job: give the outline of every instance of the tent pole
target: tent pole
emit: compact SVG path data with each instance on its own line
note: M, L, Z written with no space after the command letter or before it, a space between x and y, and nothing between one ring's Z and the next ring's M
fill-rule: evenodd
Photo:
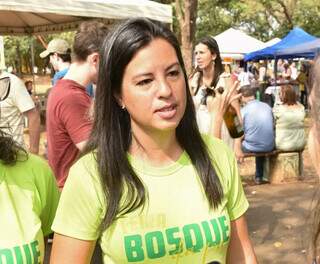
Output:
M34 66L35 66L34 59L34 44L33 37L31 34L30 38L30 42L31 56L31 72L33 80L34 92L36 95L36 85L35 81Z
M274 65L274 69L275 83L277 80L277 64L278 60L275 56L274 58L274 62L275 60Z

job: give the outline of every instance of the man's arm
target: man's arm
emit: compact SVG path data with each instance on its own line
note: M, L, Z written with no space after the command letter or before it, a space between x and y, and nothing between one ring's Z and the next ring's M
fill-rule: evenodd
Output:
M38 154L39 152L40 131L40 115L37 109L35 108L32 109L25 112L24 113L27 117L28 118L29 138L29 151L34 154Z
M235 139L234 144L234 148L235 154L237 159L240 163L243 162L244 158L244 154L242 150L242 142L244 138L244 136L243 136L239 138L237 138Z

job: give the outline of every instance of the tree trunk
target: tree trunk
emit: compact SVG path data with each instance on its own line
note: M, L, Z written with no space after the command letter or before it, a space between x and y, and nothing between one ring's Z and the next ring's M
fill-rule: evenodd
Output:
M22 60L21 56L20 45L19 41L16 41L16 50L17 54L16 65L16 72L17 70L16 74L20 77L22 74Z
M184 59L186 70L188 74L191 72L192 68L193 43L194 41L196 28L197 8L198 4L198 0L175 0L176 6L177 16L181 32L181 46L182 54Z

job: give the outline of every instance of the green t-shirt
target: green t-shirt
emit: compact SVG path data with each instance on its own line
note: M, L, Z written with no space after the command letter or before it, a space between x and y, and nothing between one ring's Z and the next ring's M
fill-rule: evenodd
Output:
M185 264L206 263L216 260L225 263L230 234L230 221L239 218L247 210L248 206L239 176L236 161L233 153L221 140L205 137L208 148L212 155L214 166L220 178L224 191L224 195L221 205L215 210L211 210L206 197L199 178L186 152L174 163L165 167L153 167L142 161L128 155L131 165L144 184L148 193L147 203L144 208L128 214L118 219L106 230L100 235L99 226L104 216L107 206L102 192L99 178L96 169L96 163L92 153L81 158L71 169L66 183L64 187L53 226L54 231L61 234L83 240L97 240L100 236L100 241L103 253L104 263L181 263Z
M52 232L51 227L59 199L59 191L54 177L49 167L44 160L29 153L29 158L25 161L19 161L13 166L5 166L0 161L0 264L34 264L43 263L44 251L44 241L43 237Z

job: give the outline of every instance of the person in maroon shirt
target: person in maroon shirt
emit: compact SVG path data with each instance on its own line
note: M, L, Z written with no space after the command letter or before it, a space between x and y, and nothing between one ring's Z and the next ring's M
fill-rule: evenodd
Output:
M84 147L91 131L92 125L89 112L91 105L91 99L86 92L86 86L91 83L96 83L98 74L99 54L99 50L108 32L107 26L99 22L83 22L79 27L74 39L73 50L73 60L67 73L64 78L58 81L50 93L47 105L46 122L48 149L48 161L56 176L59 188L62 189L67 178L69 169L75 161Z

